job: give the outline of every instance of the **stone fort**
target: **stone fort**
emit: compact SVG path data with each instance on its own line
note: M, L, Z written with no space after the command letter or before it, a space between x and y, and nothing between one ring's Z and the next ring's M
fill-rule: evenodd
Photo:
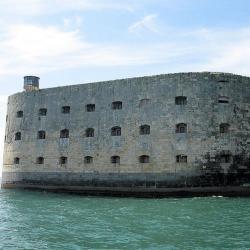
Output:
M166 74L76 85L43 89L39 89L39 78L34 76L24 76L24 91L8 97L8 110L6 120L6 127L2 187L38 188L88 193L151 194L164 195L173 192L207 192L218 193L230 190L230 192L249 193L250 179L250 78L227 73L200 72L202 73L186 73Z

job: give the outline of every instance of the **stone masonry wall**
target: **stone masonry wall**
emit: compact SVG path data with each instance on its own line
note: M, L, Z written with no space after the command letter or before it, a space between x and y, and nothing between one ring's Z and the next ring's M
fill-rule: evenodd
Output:
M183 73L152 76L93 83L45 89L41 89L37 91L17 93L9 97L4 156L3 177L3 183L22 182L45 182L49 180L51 175L59 184L68 185L63 176L75 175L78 179L77 184L81 183L81 179L92 181L98 177L105 179L107 184L110 176L110 182L133 179L133 176L143 176L142 180L146 182L147 178L155 181L159 179L173 182L173 175L176 180L185 177L188 181L195 177L201 177L205 179L223 174L236 176L231 178L233 182L250 174L250 78L231 74L205 72L207 73ZM176 126L179 122L187 124L187 133L176 133ZM150 125L150 135L140 135L139 127L145 124ZM187 96L187 105L176 105L175 100L176 96ZM121 136L111 136L111 129L115 126L121 126ZM63 128L69 130L69 139L60 139L60 132ZM122 101L122 110L113 110L111 104L116 101ZM37 140L37 134L40 129L46 131L46 140ZM187 162L176 162L176 155L187 155ZM85 137L86 128L94 128L94 137ZM221 134L220 125L224 123L229 124L229 131ZM149 156L149 163L140 163L138 158L143 155ZM95 104L95 112L86 112L86 104ZM120 156L120 164L111 163L110 156ZM62 106L70 106L70 113L64 115L61 111ZM83 161L85 156L93 156L93 163L89 164ZM47 108L47 116L40 116L38 111L42 108ZM60 164L59 158L63 156L68 158L67 164ZM37 164L37 157L44 157L44 164ZM21 140L15 140L15 132L21 132ZM17 111L23 111L23 117L16 118ZM13 163L17 156L20 160L19 164ZM74 186L74 177L69 184ZM220 99L229 101L221 104Z

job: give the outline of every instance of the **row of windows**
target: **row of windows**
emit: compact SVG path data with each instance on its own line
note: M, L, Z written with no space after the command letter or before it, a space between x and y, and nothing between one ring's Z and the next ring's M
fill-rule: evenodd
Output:
M186 105L187 103L187 97L185 96L179 96L175 97L175 104L178 105ZM114 103L113 101L111 106L113 110L117 110L122 109L122 102L120 101L115 101ZM95 110L95 104L87 104L85 107L86 112L94 112ZM71 113L70 112L71 106L64 106L61 108L61 112L65 114ZM225 96L221 96L218 100L219 103L229 103L229 98ZM47 114L47 109L45 108L41 108L38 112L39 116L46 116ZM16 117L20 118L23 117L23 111L19 110L21 111L17 111L16 116ZM140 106L143 104L148 103L149 99L142 99L140 102Z
M122 109L122 102L118 101L112 103L112 109L116 110L121 109ZM95 104L88 104L84 107L86 107L86 112L94 112L95 110ZM71 109L71 107L69 106L63 106L61 109L61 113L65 114L69 114ZM38 115L41 116L46 116L47 114L47 109L45 108L41 108L40 110L39 108ZM22 118L23 116L23 111L21 110L19 111L17 111L16 116L18 118Z
M230 163L231 161L231 155L229 154L221 154L219 158L220 163ZM187 163L187 156L185 155L177 155L176 158L176 162L179 163ZM139 163L149 163L150 161L150 157L147 155L142 155L140 156L139 157ZM120 156L114 155L116 156L111 156L110 161L113 164L120 164ZM84 159L84 163L87 164L92 164L94 158L91 156L85 156ZM68 160L68 158L64 156L63 156L59 158L59 164L63 165L67 164ZM44 157L38 157L36 160L36 164L44 164ZM14 164L20 164L20 159L19 157L15 157L14 160Z
M177 155L176 158L176 162L179 163L187 163L187 156L185 155ZM138 161L139 159L139 163L149 163L150 161L150 157L147 155L140 155ZM113 164L120 164L120 156L115 155L110 157L110 162ZM87 164L92 164L94 158L91 156L85 156L84 159L84 163ZM68 160L68 158L64 156L63 156L59 158L59 164L67 164ZM36 160L36 164L44 164L44 157L38 157ZM20 164L20 159L19 157L15 157L14 160L14 164Z
M140 133L141 135L145 135L150 134L150 126L148 125L144 125L140 126ZM121 128L116 126L116 127L111 128L111 136L121 136ZM94 128L87 128L85 131L85 136L88 137L94 137ZM60 131L60 138L69 138L69 131L68 129L64 129ZM46 131L41 130L43 131L38 131L37 138L38 139L46 139ZM17 132L15 135L15 140L21 140L22 135L21 132Z
M187 124L183 123L180 123L176 125L176 133L186 133L187 131ZM148 125L141 125L140 128L140 134L142 135L146 135L150 134L150 126ZM111 136L121 136L121 127L116 126L111 128ZM226 123L222 123L221 125L220 123L220 133L228 133L229 131L230 125ZM95 129L93 128L87 128L85 131L85 136L88 137L94 137L95 131ZM64 129L60 131L60 138L69 138L69 131L68 129ZM37 139L46 139L46 131L38 131ZM17 132L15 135L15 140L21 140L21 132Z

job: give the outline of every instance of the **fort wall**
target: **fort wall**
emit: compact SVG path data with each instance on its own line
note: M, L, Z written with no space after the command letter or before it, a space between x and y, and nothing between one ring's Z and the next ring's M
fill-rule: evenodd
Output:
M9 96L6 123L3 175L3 186L14 185L44 185L112 187L172 187L195 186L238 185L248 182L250 170L250 78L232 74L203 72L205 73L183 73L134 78L28 91Z

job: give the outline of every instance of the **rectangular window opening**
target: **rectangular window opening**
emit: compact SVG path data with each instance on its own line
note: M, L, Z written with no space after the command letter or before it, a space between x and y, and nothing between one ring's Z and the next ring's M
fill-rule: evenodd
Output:
M62 109L62 113L65 114L71 113L70 112L70 106L63 106Z
M94 112L95 110L95 104L87 104L86 107L86 111L89 112Z

